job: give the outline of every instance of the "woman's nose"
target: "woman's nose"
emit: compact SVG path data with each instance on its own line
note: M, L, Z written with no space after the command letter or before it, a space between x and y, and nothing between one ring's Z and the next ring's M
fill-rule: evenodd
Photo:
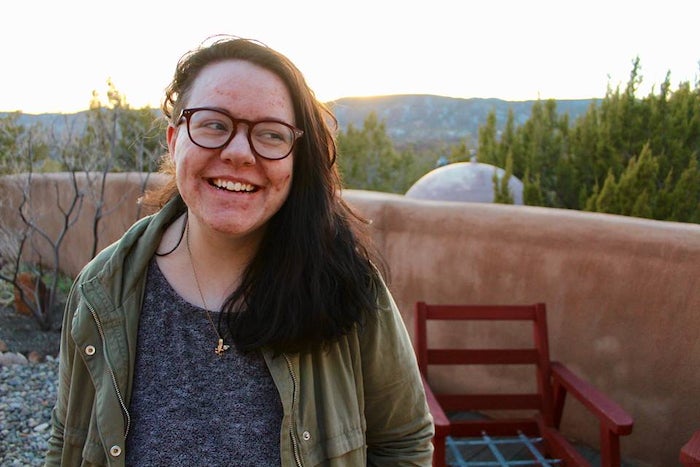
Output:
M248 138L247 127L243 124L239 124L237 128L234 131L233 137L226 146L221 149L221 158L233 162L237 162L242 164L251 165L256 162L256 158Z

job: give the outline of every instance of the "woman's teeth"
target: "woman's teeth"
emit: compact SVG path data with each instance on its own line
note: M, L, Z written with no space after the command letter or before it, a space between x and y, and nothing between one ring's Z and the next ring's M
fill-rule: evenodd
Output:
M217 179L213 179L212 183L215 187L229 191L240 192L250 192L254 191L255 187L253 185L240 183L227 180Z

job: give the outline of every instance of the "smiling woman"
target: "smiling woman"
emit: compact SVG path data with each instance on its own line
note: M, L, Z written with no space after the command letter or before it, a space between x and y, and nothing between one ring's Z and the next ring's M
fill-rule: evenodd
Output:
M167 153L160 170L169 181L145 198L157 206L157 212L136 222L120 239L98 255L81 271L69 298L63 323L58 393L47 465L296 465L431 465L433 426L409 337L381 271L382 261L365 231L366 223L341 199L332 114L315 97L296 65L275 50L250 40L222 36L182 56L161 106L167 121Z

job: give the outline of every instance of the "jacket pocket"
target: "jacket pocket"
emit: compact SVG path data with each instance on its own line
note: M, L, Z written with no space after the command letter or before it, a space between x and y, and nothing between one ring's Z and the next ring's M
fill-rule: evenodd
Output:
M67 429L65 435L65 441L62 465L101 466L107 465L107 460L102 443L98 440L94 440L90 433L83 430L71 430Z
M84 447L82 453L83 457L83 461L82 466L103 466L107 465L106 457L102 445L89 442L87 442Z
M364 431L360 428L353 428L337 434L314 440L312 435L307 432L301 433L300 440L305 457L309 461L311 465L336 466L349 465L347 466L361 465L365 465L366 461L366 449Z

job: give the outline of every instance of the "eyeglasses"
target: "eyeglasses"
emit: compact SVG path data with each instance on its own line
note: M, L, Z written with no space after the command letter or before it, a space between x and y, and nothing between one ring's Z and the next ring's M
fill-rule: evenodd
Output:
M244 123L247 127L247 138L253 153L263 158L273 160L283 159L291 153L298 138L302 136L304 131L278 120L270 120L252 121L244 119L235 118L225 111L211 108L201 107L184 109L179 117L178 121L186 120L189 138L195 145L207 149L219 149L228 145L235 135L239 124Z

